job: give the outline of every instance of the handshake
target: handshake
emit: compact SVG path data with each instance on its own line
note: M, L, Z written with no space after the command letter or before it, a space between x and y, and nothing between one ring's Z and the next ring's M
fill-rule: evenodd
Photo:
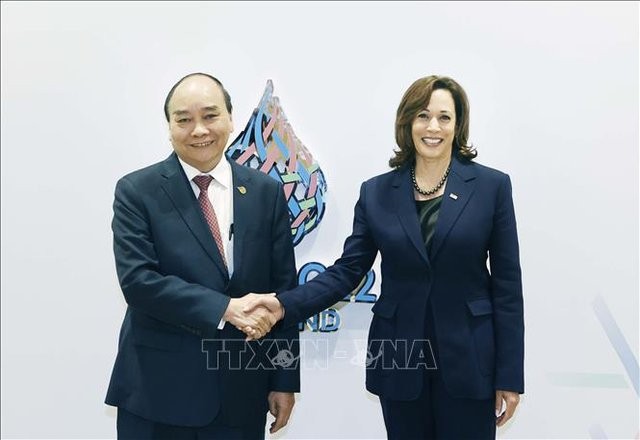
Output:
M284 317L284 309L282 305L275 296L275 293L263 294L250 293L240 298L232 298L223 316L223 320L232 324L239 330L245 333L247 337L247 341L260 339L266 335L276 323Z

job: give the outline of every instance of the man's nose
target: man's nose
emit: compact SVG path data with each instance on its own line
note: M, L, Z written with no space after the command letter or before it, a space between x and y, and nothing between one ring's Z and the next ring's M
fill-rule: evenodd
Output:
M197 137L205 135L209 132L206 126L200 121L198 121L194 127L192 134L195 137Z

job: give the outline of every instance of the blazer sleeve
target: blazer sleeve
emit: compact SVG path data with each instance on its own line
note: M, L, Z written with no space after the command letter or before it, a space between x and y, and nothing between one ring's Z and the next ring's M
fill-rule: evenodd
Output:
M284 326L294 325L336 303L355 288L373 265L378 251L367 221L367 185L365 181L361 186L359 199L355 206L354 213L353 230L350 236L345 240L342 256L323 272L308 282L292 290L278 293L278 298L285 308Z
M277 184L271 232L272 238L271 260L272 264L270 284L271 290L275 292L295 287L297 283L297 274L295 264L295 257L288 210L283 190L281 185ZM286 363L287 359L282 358L283 362L278 363L270 376L269 383L269 391L300 392L300 365L299 360L299 331L297 327L283 327L280 322L274 328L269 337L274 339L278 350L285 350L291 357L292 363Z
M113 208L114 214L112 225L114 240L113 244L118 278L126 301L131 308L138 310L166 323L178 326L195 333L206 336L216 334L218 325L228 305L230 298L222 293L197 284L187 282L179 277L162 273L154 245L154 240L150 227L149 214L143 203L140 193L129 179L125 177L119 180L116 186Z
M508 175L504 175L497 196L497 202L489 248L489 254L491 277L491 291L494 310L494 320L496 355L495 389L524 393L524 328L521 271L519 259L519 249L512 193L511 181Z

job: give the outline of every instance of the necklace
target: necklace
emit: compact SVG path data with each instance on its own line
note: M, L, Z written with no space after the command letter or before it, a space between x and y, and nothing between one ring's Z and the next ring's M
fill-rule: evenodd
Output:
M437 192L444 184L448 176L451 166L450 162L441 180L435 187L431 189L426 191L421 189L417 183L415 175L415 164L411 169L411 176L413 184L414 189L419 193L425 196L431 195Z

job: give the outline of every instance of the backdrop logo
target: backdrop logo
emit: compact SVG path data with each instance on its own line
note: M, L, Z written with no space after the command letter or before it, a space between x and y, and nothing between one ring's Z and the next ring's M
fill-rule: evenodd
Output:
M259 170L282 183L289 210L292 238L294 246L300 243L304 237L318 225L322 219L325 209L324 195L327 190L327 184L323 172L311 154L295 134L285 115L278 98L273 96L273 82L268 80L262 97L245 128L226 151L226 156L239 164Z

